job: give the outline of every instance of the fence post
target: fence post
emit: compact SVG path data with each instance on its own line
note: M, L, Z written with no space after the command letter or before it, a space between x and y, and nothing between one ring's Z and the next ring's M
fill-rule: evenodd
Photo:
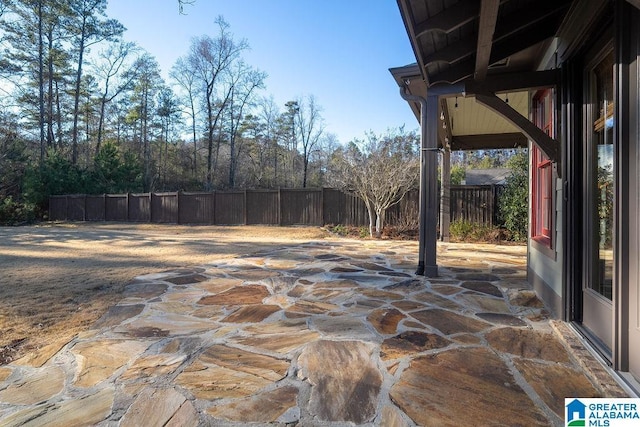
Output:
M128 222L130 222L130 194L132 194L128 192L127 194L126 203L127 221Z
M277 196L278 202L278 225L281 226L282 226L282 202L281 189L279 186L278 191L278 198Z
M70 216L69 213L70 204L69 201L69 195L65 195L65 221L69 221Z
M180 206L182 190L179 190L177 193L177 198L176 202L177 208L177 224L179 225L181 224L180 211Z
M321 226L323 226L325 225L325 221L324 202L324 188L321 188L320 193L320 201L321 219L320 217Z
M248 220L247 209L247 191L248 190L244 189L243 194L243 224L246 225L247 225Z
M213 204L212 213L212 223L213 225L217 225L216 210L217 201L216 200L216 191L211 191L211 196L213 201L212 206Z
M149 209L148 222L151 223L153 222L153 199L154 197L153 192L150 191L149 194Z

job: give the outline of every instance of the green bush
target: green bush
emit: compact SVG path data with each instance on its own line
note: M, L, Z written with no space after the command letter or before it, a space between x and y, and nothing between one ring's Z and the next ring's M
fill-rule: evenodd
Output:
M8 196L0 201L0 224L5 225L13 225L32 222L38 217L38 212L37 208L34 204L15 201L12 196Z
M74 194L85 193L85 174L83 170L66 159L58 152L50 151L47 157L41 165L37 165L27 169L25 176L23 197L27 203L32 204L43 210L47 209L49 196L53 195Z
M79 167L67 159L59 152L51 150L41 165L32 166L26 170L23 185L23 197L27 204L33 205L42 211L47 211L49 198L53 195L119 193L142 191L142 176L140 163L129 153L122 154L114 144L105 143L95 158L92 170Z
M452 221L450 225L450 237L453 241L474 242L496 242L504 239L504 232L499 227L488 225L475 223L463 220Z
M462 220L458 220L450 223L450 230L449 228L450 237L459 240L464 241L468 239L471 235L476 224L466 221Z
M526 241L528 228L528 156L525 150L513 155L508 164L512 171L511 175L507 178L505 187L499 198L499 215L512 240L517 241Z
M129 153L122 154L116 145L109 143L105 143L101 148L94 160L94 169L89 175L89 184L86 191L91 194L114 193L118 193L142 191L142 167L137 159Z

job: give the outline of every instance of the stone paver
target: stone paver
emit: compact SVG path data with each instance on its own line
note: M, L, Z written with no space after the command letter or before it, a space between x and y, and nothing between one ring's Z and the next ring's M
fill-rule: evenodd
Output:
M110 309L88 331L62 342L57 341L33 354L0 368L0 426L44 425L153 426L240 426L248 425L309 426L450 426L487 424L496 425L562 425L564 397L621 396L619 388L586 374L586 367L572 356L576 341L558 338L559 323L550 324L546 309L527 284L525 248L441 243L439 250L440 277L429 279L413 275L418 246L415 242L349 241L309 242L231 259L213 260L207 266L179 269L137 277L125 290L122 301Z

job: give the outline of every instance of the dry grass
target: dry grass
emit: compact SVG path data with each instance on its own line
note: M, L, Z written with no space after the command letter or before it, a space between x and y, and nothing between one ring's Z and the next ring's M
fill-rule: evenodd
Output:
M175 268L201 265L223 257L231 257L276 247L289 243L332 238L326 231L316 227L251 227L184 226L145 224L49 224L25 227L0 227L0 365L16 359L45 345L66 340L87 329L112 305L118 301L126 284L139 275Z

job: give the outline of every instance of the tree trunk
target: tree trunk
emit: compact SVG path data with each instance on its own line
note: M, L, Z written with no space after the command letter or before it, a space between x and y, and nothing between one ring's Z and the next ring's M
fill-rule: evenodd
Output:
M43 0L38 1L38 73L39 95L39 113L40 147L40 164L43 163L45 155L45 125L44 90L44 52L43 29Z
M102 134L104 123L105 110L106 102L106 96L101 97L99 121L97 133L96 152L95 150L96 155L99 153L101 145L102 138Z
M369 219L369 233L370 237L374 237L374 233L376 221L376 216L375 211L372 206L370 202L368 200L364 199L368 211Z
M385 214L386 210L384 209L377 209L376 212L377 217L376 220L376 235L375 237L379 239L382 237L382 231L384 226Z
M47 124L47 146L50 148L54 146L55 140L53 128L54 104L53 81L54 83L54 71L52 54L53 50L53 28L49 25L48 37L49 41L48 46L48 73L47 80L48 78L47 109L47 116L46 120Z
M82 25L79 48L79 53L78 64L76 72L76 77L74 99L73 117L72 138L72 163L76 165L78 154L78 119L80 96L82 70L83 58L86 34L86 17L83 17Z
M307 183L308 167L309 162L306 152L304 156L303 167L303 188L305 188L307 187Z
M205 187L206 191L212 191L212 182L213 142L213 124L212 117L213 109L210 97L210 94L208 90L206 102L207 104L207 166L206 182Z
M191 96L191 92L189 96L192 122L193 151L194 158L193 159L193 173L194 179L197 179L198 174L197 169L197 160L198 156L197 143L196 115L192 94Z

